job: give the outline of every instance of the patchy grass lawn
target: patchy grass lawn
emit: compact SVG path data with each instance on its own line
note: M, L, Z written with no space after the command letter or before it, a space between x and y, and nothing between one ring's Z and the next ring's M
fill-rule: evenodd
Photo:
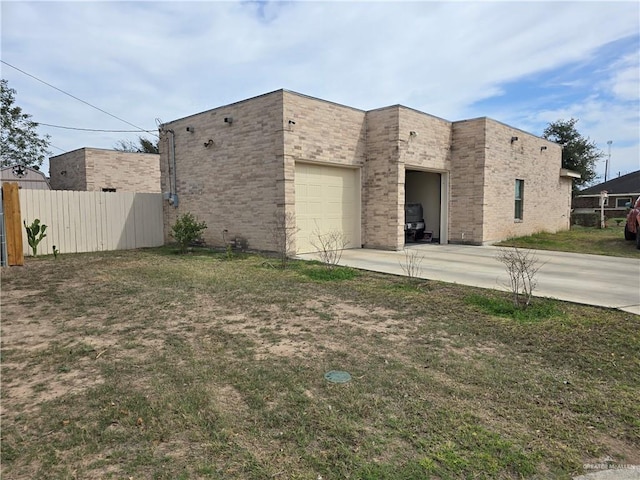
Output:
M26 266L2 270L2 411L2 479L64 478L361 479L567 478L608 455L619 463L640 464L640 317L623 312L537 299L540 313L523 319L489 312L509 294L460 286L343 269L328 275L319 264L293 262L290 270L273 269L264 257L249 255L231 261L204 251L182 257L162 249L27 259ZM346 370L353 376L350 383L330 384L323 376L329 370Z
M624 222L621 227L612 222L604 229L573 225L570 230L554 233L543 232L525 237L512 238L496 244L498 246L511 246L534 249L550 250L623 257L640 258L640 250L636 249L635 241L624 241Z

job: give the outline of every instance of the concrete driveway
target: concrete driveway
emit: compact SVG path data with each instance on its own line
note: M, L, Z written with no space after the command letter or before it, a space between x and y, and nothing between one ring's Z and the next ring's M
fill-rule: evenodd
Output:
M640 260L625 258L536 250L535 255L543 265L537 275L538 285L534 292L535 296L555 298L561 300L584 304L615 308L640 315ZM415 244L407 247L410 251L415 249L422 258L420 278L436 280L486 288L505 290L508 280L504 265L495 258L500 248L489 246L442 245L434 244ZM367 270L400 275L405 275L400 264L406 261L404 252L363 249L353 249L343 251L341 265ZM300 259L318 259L317 254L301 254Z

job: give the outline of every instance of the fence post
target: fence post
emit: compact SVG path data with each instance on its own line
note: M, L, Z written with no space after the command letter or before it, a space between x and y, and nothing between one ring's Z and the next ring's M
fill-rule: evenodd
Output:
M9 266L19 266L24 265L21 216L18 183L4 183L2 187L3 191L2 197L7 247L7 257Z

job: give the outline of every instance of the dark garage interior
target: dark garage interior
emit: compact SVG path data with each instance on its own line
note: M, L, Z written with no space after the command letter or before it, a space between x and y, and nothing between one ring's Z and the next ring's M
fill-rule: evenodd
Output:
M436 243L440 243L441 205L441 173L429 172L413 170L405 170L405 205L418 203L422 205L425 225L425 235L421 242Z

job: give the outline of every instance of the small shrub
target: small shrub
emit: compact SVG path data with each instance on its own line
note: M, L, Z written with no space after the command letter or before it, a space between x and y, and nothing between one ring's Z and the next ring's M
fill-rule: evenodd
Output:
M47 225L41 224L39 219L35 219L29 227L24 220L23 223L26 230L29 245L32 249L33 256L37 256L37 248L42 239L46 237L46 233Z
M508 287L512 293L513 302L513 306L517 308L526 308L530 303L532 298L533 292L537 285L536 275L541 267L537 258L531 250L522 250L515 247L511 248L501 248L497 255L497 259L504 264L509 278Z
M419 252L415 250L405 249L404 252L404 262L400 262L401 267L406 276L410 278L414 278L419 277L422 270L421 266L425 256L419 254Z
M181 253L186 253L188 246L200 238L203 231L208 228L205 222L198 222L194 215L188 212L177 219L176 223L172 227L172 233L171 235L176 241L180 247Z
M288 265L290 257L295 255L295 238L297 231L295 215L292 212L282 213L275 212L271 224L267 225L267 229L272 239L279 257L281 268L285 269Z
M338 265L341 259L343 251L349 243L345 234L337 230L332 230L326 233L320 233L316 225L316 228L310 241L314 248L316 248L322 262L330 269Z

